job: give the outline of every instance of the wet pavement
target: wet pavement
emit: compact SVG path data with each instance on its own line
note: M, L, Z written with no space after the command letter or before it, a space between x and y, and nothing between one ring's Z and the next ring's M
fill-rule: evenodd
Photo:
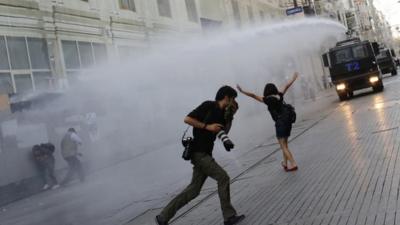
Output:
M385 81L385 91L381 93L373 93L366 91L345 102L339 102L335 93L331 90L320 94L316 101L297 101L298 122L294 125L290 146L300 167L298 172L287 173L280 167L281 155L275 140L273 125L267 114L239 116L232 130L232 139L236 141L237 146L232 153L226 153L217 145L215 157L228 172L232 180L231 193L233 204L238 212L246 214L247 218L240 224L393 224L400 219L398 212L400 173L400 149L398 128L400 124L400 80L396 77L388 77ZM45 192L0 208L0 225L70 225L74 224L113 225L155 225L153 218L165 204L187 185L190 180L191 171L190 164L182 160L175 146L166 147L92 174L84 184L74 184L57 190ZM208 178L200 196L179 212L172 223L185 225L222 224L222 220L215 182ZM249 100L241 96L238 102Z
M366 91L345 102L339 102L331 98L332 107L319 117L296 124L297 132L289 144L299 164L299 171L287 173L280 166L281 152L266 154L278 146L263 146L250 154L260 154L257 162L237 176L233 177L231 189L232 201L238 212L246 215L246 219L239 224L261 225L270 224L302 224L306 225L331 224L355 225L360 224L400 224L400 198L399 194L400 176L400 80L396 77L387 77L385 81L385 91L381 93L373 93ZM212 225L223 224L218 198L215 188L180 211L170 224L183 225ZM154 224L153 218L161 209L154 209L127 223L128 225Z

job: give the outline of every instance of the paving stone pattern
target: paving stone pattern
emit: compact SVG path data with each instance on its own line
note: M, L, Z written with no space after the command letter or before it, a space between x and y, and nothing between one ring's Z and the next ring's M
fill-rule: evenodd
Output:
M400 148L399 144L400 136L399 128L400 124L400 98L396 89L399 83L387 85L385 93L373 94L364 94L344 103L334 102L338 106L325 117L291 141L290 146L299 164L299 171L291 173L284 172L280 166L280 160L261 162L241 175L232 183L231 192L233 204L239 212L246 214L246 219L240 224L263 225L267 224L318 225L334 224L343 225L367 225L400 224L399 197L400 171ZM215 193L209 198L175 219L171 224L178 225L212 225L223 224L218 197ZM278 152L271 156L280 159L282 154Z

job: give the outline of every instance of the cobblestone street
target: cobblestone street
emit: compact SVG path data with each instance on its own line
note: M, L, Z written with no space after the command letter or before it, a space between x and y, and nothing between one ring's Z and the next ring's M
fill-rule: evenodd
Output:
M343 102L333 102L338 105L325 115L311 123L301 122L296 124L298 133L294 135L290 145L299 164L299 171L292 173L285 173L280 166L281 155L279 151L269 157L262 159L238 176L233 179L231 191L234 205L240 213L244 213L247 217L241 224L261 225L268 224L344 224L348 225L359 224L400 224L399 202L400 162L400 135L399 131L400 115L399 80L395 78L387 78L385 92L376 94L365 91L349 101ZM199 202L193 204L182 211L172 224L192 225L213 224L222 224L222 218L219 206L218 196L214 190ZM265 152L277 146L259 147L253 154ZM154 210L144 214L142 219L154 214L158 211ZM130 225L144 223L131 221Z

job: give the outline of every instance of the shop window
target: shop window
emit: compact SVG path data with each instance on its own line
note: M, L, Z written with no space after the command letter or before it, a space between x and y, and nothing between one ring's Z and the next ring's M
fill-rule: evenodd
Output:
M81 61L81 64L82 68L87 68L93 66L94 62L94 58L92 48L91 43L87 42L79 42L78 44L79 48L79 52Z
M13 93L13 87L12 83L11 74L9 73L0 73L0 95L3 94Z
M28 38L28 41L29 53L31 61L32 69L50 69L48 53L47 44L45 40L44 39L34 38Z
M65 63L66 69L80 69L80 65L78 51L77 46L75 41L62 41L62 45L64 56Z
M14 75L14 79L16 88L16 92L19 93L23 93L30 92L34 89L33 88L31 76L30 74L17 74L19 75Z
M9 62L7 52L6 44L4 36L0 36L0 70L9 70Z
M93 43L93 50L96 64L101 64L107 61L108 57L107 56L107 49L105 44Z
M52 84L52 77L51 72L34 72L33 75L35 85L35 89L38 90L47 90L51 88Z
M24 37L7 37L7 40L10 57L11 61L11 65L12 69L16 69L20 70L25 69L30 69L30 68L27 49L26 45L26 41Z

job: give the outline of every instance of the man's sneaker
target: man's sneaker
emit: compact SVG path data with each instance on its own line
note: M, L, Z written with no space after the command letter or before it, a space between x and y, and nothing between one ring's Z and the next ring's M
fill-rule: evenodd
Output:
M236 216L236 215L229 218L227 219L229 220L224 221L224 225L233 225L238 223L244 219L245 217L244 215Z
M57 184L51 187L53 188L50 189L54 190L59 188L60 186L61 185Z
M162 220L160 215L157 215L155 218L156 223L159 225L168 225L168 222L165 222Z
M45 190L49 189L50 186L47 184L45 184L42 189Z

